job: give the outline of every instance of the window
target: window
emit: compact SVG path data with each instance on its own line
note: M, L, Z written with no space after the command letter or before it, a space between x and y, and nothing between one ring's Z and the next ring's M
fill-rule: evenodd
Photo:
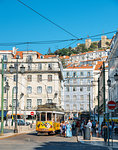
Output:
M41 82L42 80L42 75L37 75L37 82Z
M31 99L27 99L27 109L31 109L32 107L32 100Z
M69 77L69 72L68 73L67 71L66 76Z
M42 70L42 63L39 63L38 66L38 70Z
M69 86L65 87L66 91L67 92L69 92Z
M90 84L90 80L88 80L88 84Z
M84 105L82 104L80 104L80 110L84 110Z
M76 101L77 99L77 95L73 95L73 101Z
M3 61L7 61L7 55L3 55Z
M37 92L38 94L42 93L42 87L40 86L37 87Z
M52 70L52 64L48 64L48 70Z
M13 76L13 81L16 81L16 75Z
M13 87L13 93L16 94L16 87Z
M28 64L28 71L31 71L32 69L32 64Z
M52 103L52 99L47 99L47 103Z
M87 72L87 76L90 76L90 72Z
M7 64L5 62L3 67L5 71L7 68Z
M66 95L66 101L69 101L70 100L70 96L68 95Z
M90 86L87 86L87 91L90 91Z
M27 81L30 82L32 81L32 75L27 75Z
M37 99L37 106L40 105L42 105L42 99Z
M87 100L89 100L89 95L87 95Z
M82 95L80 95L80 100L84 100L84 96Z
M68 110L70 110L70 105L68 104L66 104L66 110L70 111Z
M43 59L43 55L41 55L40 58Z
M41 121L46 121L46 114L45 113L41 113Z
M31 94L32 92L32 88L33 87L29 86L27 88L27 94Z
M48 70L52 70L52 64L48 64Z
M83 76L84 75L83 72L80 72L80 76Z
M76 72L74 72L73 75L73 77L76 77Z
M51 121L51 113L47 113L47 121Z
M52 86L48 86L47 88L47 92L50 93L52 93Z
M73 87L73 91L76 91L76 87Z
M75 104L73 104L73 110L76 110L77 109L77 105Z
M83 79L80 79L80 84L84 83L83 82Z
M82 92L83 91L83 87L80 87L80 91Z
M73 79L73 83L76 84L77 82L77 80L75 79Z
M48 75L48 80L49 82L52 81L52 75Z
M28 61L32 61L32 55L28 55Z
M7 104L7 102L5 98L4 100L4 110L6 110Z

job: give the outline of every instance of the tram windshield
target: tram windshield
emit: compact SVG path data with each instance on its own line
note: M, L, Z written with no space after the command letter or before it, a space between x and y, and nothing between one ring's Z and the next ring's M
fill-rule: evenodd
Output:
M56 121L61 122L59 121L63 120L63 115L62 114L58 114L49 112L38 112L37 115L37 121Z
M41 113L41 121L46 121L46 114L45 113Z

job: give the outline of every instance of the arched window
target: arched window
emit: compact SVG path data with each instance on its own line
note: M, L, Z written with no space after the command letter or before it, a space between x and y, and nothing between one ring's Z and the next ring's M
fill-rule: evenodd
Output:
M37 87L37 92L38 94L42 93L42 87L40 86Z
M29 86L27 88L27 94L31 94L32 92L32 88L33 87Z

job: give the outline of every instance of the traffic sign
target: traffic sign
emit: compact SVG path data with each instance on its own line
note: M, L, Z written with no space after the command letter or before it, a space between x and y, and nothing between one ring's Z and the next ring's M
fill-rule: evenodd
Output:
M108 108L112 110L115 109L116 105L117 104L113 101L109 101L108 104Z
M34 112L31 112L32 117L34 114Z

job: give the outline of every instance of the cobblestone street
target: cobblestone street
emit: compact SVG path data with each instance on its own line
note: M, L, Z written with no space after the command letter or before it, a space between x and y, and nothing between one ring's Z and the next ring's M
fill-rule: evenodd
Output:
M20 135L13 137L2 140L0 140L0 149L3 150L14 150L12 149L18 150L22 150L20 149L27 150L39 150L37 149L44 150L61 150L59 149L66 150L84 150L88 149L88 145L91 150L100 150L102 147L102 150L108 150L108 148L107 147L95 146L91 145L83 144L79 142L77 142L77 138L75 137L69 138L61 137L58 135L49 135L51 136L45 135L41 135L37 136L35 132L33 133L32 133Z

